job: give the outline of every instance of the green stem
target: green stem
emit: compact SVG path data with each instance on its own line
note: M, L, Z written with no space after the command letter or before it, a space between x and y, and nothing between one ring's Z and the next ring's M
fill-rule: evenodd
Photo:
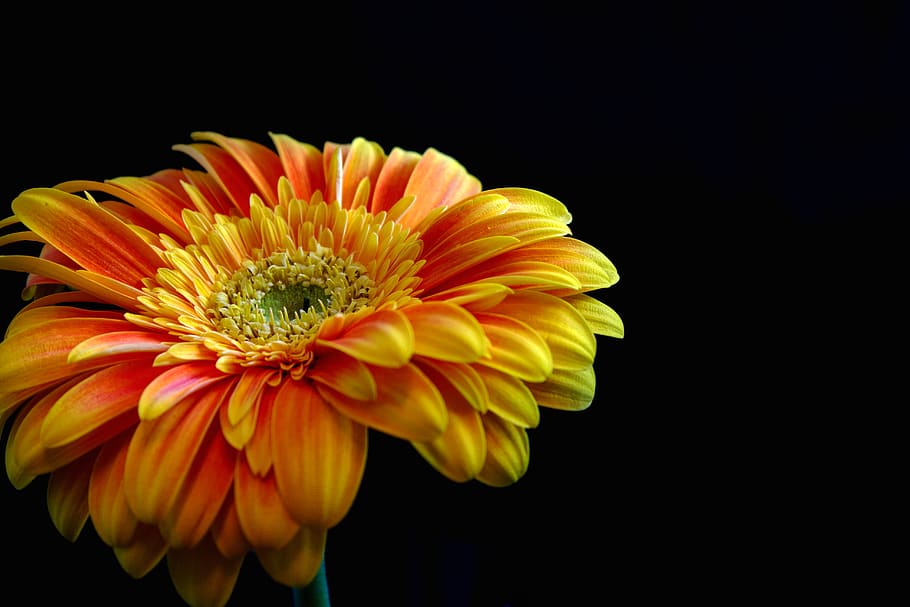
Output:
M316 576L306 587L293 587L293 603L294 607L330 607L329 591L327 581L325 566L325 560L323 559Z

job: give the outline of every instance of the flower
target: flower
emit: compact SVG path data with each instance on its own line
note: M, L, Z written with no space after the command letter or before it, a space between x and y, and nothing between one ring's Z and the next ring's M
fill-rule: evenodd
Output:
M615 266L597 248L570 236L570 215L562 203L538 191L518 188L486 189L457 162L432 148L421 154L396 148L389 153L364 138L320 148L272 133L272 146L200 131L191 144L176 145L203 169L166 169L145 177L73 182L25 191L12 202L13 214L0 227L25 226L0 237L0 247L29 240L40 243L40 254L0 256L0 269L25 272L24 308L14 317L0 346L0 423L12 420L6 454L7 475L18 489L47 473L49 510L56 528L74 542L88 519L130 576L143 576L164 559L179 595L190 605L223 605L231 595L244 557L253 552L273 579L289 586L305 586L320 570L328 530L341 522L354 501L364 470L370 429L411 442L418 454L449 479L501 486L516 482L528 467L528 431L540 422L539 406L579 411L593 402L596 335L623 337L623 323L612 309L588 293L617 282Z

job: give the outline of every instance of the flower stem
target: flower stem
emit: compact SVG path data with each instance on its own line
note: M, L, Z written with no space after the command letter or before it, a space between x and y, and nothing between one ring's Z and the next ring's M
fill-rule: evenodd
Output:
M316 576L307 586L293 588L293 603L294 607L330 607L329 593L325 567L325 560L323 559Z

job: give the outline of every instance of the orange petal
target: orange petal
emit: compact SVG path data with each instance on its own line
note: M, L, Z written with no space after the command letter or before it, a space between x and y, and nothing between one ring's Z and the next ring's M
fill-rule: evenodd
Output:
M383 211L388 211L400 200L404 197L408 181L422 155L415 152L406 151L396 147L389 154L376 181L369 211L375 215Z
M355 198L355 192L363 179L367 179L369 183L375 184L386 157L384 151L377 143L358 137L353 140L344 163L341 204L345 208L354 208L352 203Z
M70 319L52 320L18 332L0 343L0 385L5 393L47 384L67 378L105 363L97 361L88 361L77 363L67 363L67 357L70 350L82 341L100 334L124 329L130 326L128 322L121 320L98 318L87 318L74 322Z
M440 388L446 401L448 412L448 421L445 431L432 441L413 444L417 451L437 470L452 481L463 482L474 478L483 467L486 456L486 446L484 429L480 414L451 386L443 384Z
M486 354L489 344L483 328L474 316L461 307L444 302L429 302L419 305L409 306L401 310L412 326L415 339L415 354L451 362L474 362Z
M166 412L176 404L185 398L217 382L230 378L207 362L180 364L170 368L148 383L142 394L138 404L139 417L144 420L153 420Z
M132 361L107 367L90 375L60 396L48 413L41 426L41 441L48 448L59 447L83 437L119 415L136 408L140 395L146 384L163 371L151 366L149 361Z
M489 396L489 410L508 421L522 428L532 428L537 427L540 421L540 414L538 405L532 393L523 381L511 375L478 365L474 368L483 380Z
M450 157L430 148L420 158L411 175L405 190L405 195L412 195L416 197L415 204L401 221L409 227L416 226L433 208L447 206L480 192L481 188L480 182L466 171L463 166Z
M489 395L483 379L476 369L469 364L453 363L431 359L420 359L418 362L419 366L435 384L438 388L446 383L451 384L465 401L469 403L473 408L482 413L486 412L489 404Z
M245 172L240 164L226 151L214 145L199 143L195 144L180 144L173 146L174 150L183 152L195 159L209 174L213 176L221 188L227 193L235 207L245 216L249 215L250 201L250 195L258 190L252 178Z
M481 313L477 315L491 343L490 353L492 357L483 359L477 362L528 381L544 381L553 371L553 361L548 345L538 333L527 324L510 317L496 314Z
M237 452L226 442L217 425L212 425L192 462L175 499L159 526L162 533L172 547L183 548L194 545L202 539L208 532L232 486ZM174 492L178 491L178 487L171 487Z
M452 304L459 305L472 312L481 311L491 308L501 301L504 297L513 292L511 288L501 284L491 283L471 283L455 286L451 288L426 294L422 297L422 301L446 301Z
M48 482L47 497L48 511L53 522L58 531L66 538L71 541L75 541L89 516L89 510L87 494L89 486L92 464L96 454L92 453L83 457L52 473Z
M195 132L191 136L197 140L205 140L214 142L229 153L251 179L256 186L256 192L272 207L276 206L278 202L276 197L278 181L283 174L281 163L276 153L263 145L253 141L237 138L229 138L213 132Z
M270 577L279 583L292 587L303 587L309 584L315 577L321 566L325 550L327 533L326 529L318 527L301 527L291 542L279 549L260 549L256 551L260 562Z
M420 273L422 278L421 289L431 292L438 288L449 288L439 285L444 285L455 275L483 261L494 257L518 245L520 241L513 236L498 235L478 238L454 246L443 255L441 254L434 259L430 260L421 268Z
M125 434L102 446L92 469L88 495L88 505L94 527L100 538L109 546L128 546L132 541L138 525L138 521L130 510L123 489L123 480L129 435Z
M487 485L499 487L511 485L522 477L527 470L529 459L529 441L526 431L490 413L482 417L486 432L487 446L487 459L481 472L477 475L477 479Z
M335 525L344 517L354 500L363 474L366 460L367 430L326 404L309 383L301 381L286 381L280 389L273 405L271 423L274 471L278 489L286 506L295 520L304 525L315 525L327 528Z
M244 457L238 457L236 461L234 480L234 498L238 519L244 535L255 548L279 548L288 543L301 527L290 515L279 494L274 474L263 476L256 475L251 471Z
M227 407L228 418L231 424L235 425L251 411L262 395L264 388L279 372L267 367L257 367L246 370L241 374L229 396Z
M377 389L375 381L367 366L355 358L340 351L328 351L320 353L316 361L307 372L307 377L331 388L351 398L358 400L374 400L377 395Z
M285 135L277 134L270 134L275 146L282 164L284 173L287 177L297 198L308 201L315 191L325 192L325 183L322 153L319 149L309 144L299 142Z
M406 363L414 353L414 334L410 324L400 312L391 310L379 310L369 315L346 330L342 336L331 340L317 339L316 343L321 346L338 350L366 363L386 367L398 367Z
M228 601L232 593L245 556L229 558L223 556L218 550L211 538L208 537L203 541L189 549L170 549L167 554L167 565L172 580L178 593L185 602L195 607L223 607Z
M272 468L271 419L273 403L278 390L268 386L260 400L256 418L255 427L252 435L244 448L248 464L254 473L263 476Z
M146 575L157 565L167 552L168 545L156 527L140 523L135 532L130 543L124 546L114 546L113 551L122 568L133 578L140 578Z
M39 326L47 322L68 319L74 322L80 322L76 319L87 318L105 318L115 320L123 320L123 312L102 310L90 310L72 306L62 305L50 305L46 306L24 309L15 316L7 327L5 337L8 338L23 330L35 329L40 330Z
M331 405L353 420L396 437L414 441L430 441L445 429L447 413L443 399L435 385L412 363L396 369L372 369L377 380L378 396L374 401L357 401L327 387L316 384L318 391Z
M142 295L141 291L120 281L91 272L81 270L75 271L60 264L45 259L22 255L0 256L0 270L23 272L41 276L85 292L95 297L99 300L126 309L136 309L138 297Z
M86 269L121 281L134 287L141 287L143 279L154 275L157 268L163 265L160 257L140 236L118 218L95 203L59 190L48 188L34 188L21 194L12 202L12 209L22 222L47 242ZM93 234L94 238L86 238L86 234Z
M141 422L133 435L128 451L124 484L125 494L132 510L141 521L153 524L159 523L170 509L180 487L189 473L190 466L197 456L207 432L217 414L230 383L226 382L217 388L192 397L155 420Z
M111 332L89 338L78 344L70 351L68 359L71 362L79 362L117 354L159 353L167 350L168 346L162 342L164 335L156 333L136 330L137 331L119 331Z
M596 379L594 370L593 366L578 370L569 370L555 369L546 382L529 384L528 387L539 405L555 409L574 411L579 411L588 408L593 401L595 390Z
M239 522L235 500L232 493L226 497L221 510L212 525L211 535L219 551L224 556L230 558L244 555L252 548L245 536Z

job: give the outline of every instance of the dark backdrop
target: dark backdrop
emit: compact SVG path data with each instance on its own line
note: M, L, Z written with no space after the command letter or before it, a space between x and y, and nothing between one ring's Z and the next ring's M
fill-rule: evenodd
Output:
M351 513L329 536L328 573L335 605L439 605L650 604L656 599L734 602L777 598L785 587L800 597L862 589L852 562L855 512L844 505L878 490L865 439L880 430L865 414L895 400L882 381L899 368L890 350L900 348L897 329L908 184L908 9L901 4L787 2L778 8L655 2L620 7L489 3L482 8L347 7L333 14L255 6L238 10L137 9L133 15L31 14L3 23L4 167L0 198L6 206L21 190L71 179L140 175L193 162L169 148L200 129L267 142L270 130L318 145L360 137L420 152L432 146L459 160L488 187L522 185L552 194L571 208L575 235L600 247L617 265L622 280L601 295L626 321L625 340L599 340L597 400L585 413L544 412L541 425L531 433L532 457L528 475L508 490L449 483L402 445L374 436L364 484ZM138 582L127 577L89 527L74 545L58 536L45 512L43 479L20 492L1 482L7 588L24 580L39 603L170 604L177 601L163 565ZM231 605L289 604L289 595L269 582L251 557L242 571ZM14 312L21 277L5 272L4 325ZM891 442L875 441L872 461L887 460Z

